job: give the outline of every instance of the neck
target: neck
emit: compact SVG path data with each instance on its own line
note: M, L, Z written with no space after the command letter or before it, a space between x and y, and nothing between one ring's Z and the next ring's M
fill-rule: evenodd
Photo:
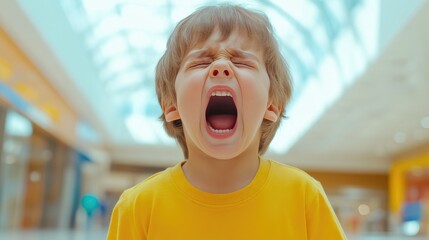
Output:
M258 154L251 154L251 156L246 156L250 154L236 157L232 159L221 160L209 157L201 158L195 158L191 155L182 167L185 175L191 184L201 190L207 192L220 194L234 192L248 185L254 179L259 167L259 159Z

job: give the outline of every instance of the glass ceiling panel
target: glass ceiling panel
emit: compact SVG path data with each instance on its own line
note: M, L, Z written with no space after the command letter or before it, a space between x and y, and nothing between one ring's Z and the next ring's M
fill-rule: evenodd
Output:
M130 133L136 141L147 144L174 144L173 140L166 136L158 119L161 112L158 105L154 87L154 70L158 60L164 52L167 39L177 22L191 13L198 7L205 4L211 4L223 1L194 0L190 1L172 0L153 1L149 0L62 0L62 5L74 29L84 40L87 50L93 61L98 68L100 84L113 100L115 109L122 117ZM327 53L332 51L332 44L341 29L347 26L347 17L353 9L361 1L325 1L317 0L295 1L274 0L268 1L234 1L241 4L264 11L271 20L284 55L290 66L294 82L295 100L309 79L314 79L316 66L321 63Z

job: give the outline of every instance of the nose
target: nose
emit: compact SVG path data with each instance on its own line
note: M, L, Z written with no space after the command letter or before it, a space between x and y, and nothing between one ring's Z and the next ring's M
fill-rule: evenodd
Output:
M212 68L210 70L210 77L215 78L224 78L229 79L233 77L233 72L231 68L228 64L229 63L225 62L221 61L223 62L218 62L213 64Z

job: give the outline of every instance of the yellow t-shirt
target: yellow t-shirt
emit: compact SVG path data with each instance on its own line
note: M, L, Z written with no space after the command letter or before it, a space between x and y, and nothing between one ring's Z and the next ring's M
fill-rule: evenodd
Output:
M239 240L243 239L266 240L284 239L297 240L306 239L329 240L346 239L346 238L321 186L318 182L301 170L274 161L261 159L257 174L249 185L238 191L226 194L213 194L201 191L190 184L185 177L180 164L154 175L146 180L123 193L113 211L108 234L108 240L171 240Z

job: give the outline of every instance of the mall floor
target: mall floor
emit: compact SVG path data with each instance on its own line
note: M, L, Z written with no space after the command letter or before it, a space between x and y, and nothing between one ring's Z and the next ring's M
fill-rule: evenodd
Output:
M30 231L8 232L0 232L0 240L64 240L102 240L106 239L106 230L93 231L89 232L81 231L73 231L65 230L61 231L57 230L53 231L46 230L42 231L38 230L36 231ZM376 235L354 236L348 236L348 240L420 240L429 239L426 237L413 237L397 236L382 234L384 235Z
M0 232L0 240L102 240L106 239L107 230L94 231L88 232L90 231L81 231L59 230L35 230L33 231L27 231L5 232Z

